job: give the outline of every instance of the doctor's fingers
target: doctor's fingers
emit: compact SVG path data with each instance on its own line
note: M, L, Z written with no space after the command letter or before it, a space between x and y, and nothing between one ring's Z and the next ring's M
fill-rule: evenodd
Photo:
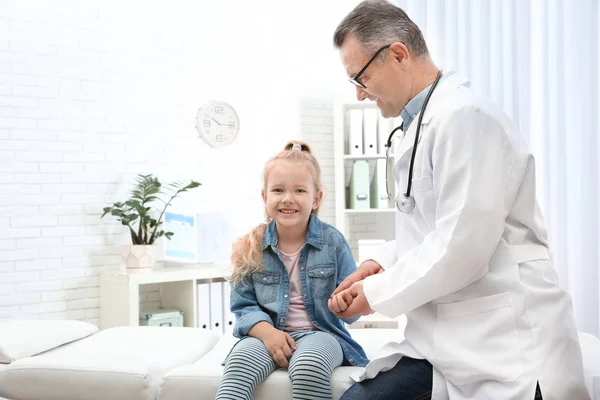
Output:
M354 298L352 304L349 305L348 309L343 312L340 312L338 316L342 318L349 318L363 315L367 315L371 314L371 309L366 297L363 296Z
M353 294L350 290L348 290L341 293L340 296L343 296L345 303L349 306L351 305L353 301L355 296Z
M353 284L358 281L362 279L362 277L356 272L354 272L341 282L339 286L336 288L332 294L332 296L336 295L341 292L349 288Z

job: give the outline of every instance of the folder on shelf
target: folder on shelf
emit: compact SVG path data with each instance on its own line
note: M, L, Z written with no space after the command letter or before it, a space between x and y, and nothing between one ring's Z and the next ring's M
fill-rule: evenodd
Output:
M377 109L365 109L364 112L364 128L363 126L364 138L363 142L364 148L364 155L375 155L379 153L379 150L377 144L377 135L378 115L379 113Z
M370 202L371 208L378 209L384 209L393 207L392 202L388 198L386 187L386 159L377 159L375 169L370 187ZM388 186L389 190L393 192L394 185L390 182Z
M389 135L393 129L391 124L392 120L384 118L379 112L378 114L378 153L382 155L386 153L387 148L386 146Z
M223 284L224 294L224 329L225 333L233 334L233 329L236 321L235 316L231 311L230 305L231 303L231 285L228 281Z
M356 160L353 164L349 187L348 202L348 209L370 209L369 173L369 165L367 160Z
M208 285L210 285L210 316L211 330L215 331L220 334L223 333L223 324L224 320L223 315L223 282L213 282Z
M210 284L206 283L201 283L197 285L197 311L198 327L202 329L210 329L210 292L209 288Z
M362 110L358 109L350 109L349 112L349 149L348 154L353 155L363 155L363 114Z

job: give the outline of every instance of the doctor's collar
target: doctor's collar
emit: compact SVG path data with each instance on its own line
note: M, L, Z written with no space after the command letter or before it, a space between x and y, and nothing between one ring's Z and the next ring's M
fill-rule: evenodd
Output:
M400 115L402 119L402 131L405 132L408 130L414 118L418 116L427 95L432 85L430 85L425 88L409 101L406 105L401 111ZM455 71L450 71L446 72L444 71L440 81L441 82L451 75L455 74Z

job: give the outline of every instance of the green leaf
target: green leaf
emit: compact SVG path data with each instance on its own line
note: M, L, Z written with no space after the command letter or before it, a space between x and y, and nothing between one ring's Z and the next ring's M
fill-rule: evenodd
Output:
M194 181L179 181L173 182L165 186L163 192L163 187L159 180L151 174L138 174L134 179L134 186L131 191L130 198L124 202L115 202L112 206L104 207L101 218L109 214L124 226L128 226L133 244L152 244L155 240L163 235L169 239L174 234L171 232L165 232L158 228L163 224L162 219L166 210L171 204L174 198L180 194L201 185ZM162 210L155 208L161 211L157 219L152 217L152 207L147 205L154 202L158 202L162 203Z

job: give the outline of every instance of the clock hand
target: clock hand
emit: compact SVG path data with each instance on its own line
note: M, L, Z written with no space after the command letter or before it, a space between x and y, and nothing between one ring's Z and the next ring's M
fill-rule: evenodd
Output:
M220 127L221 125L221 124L213 118L211 117L212 120L216 122Z

